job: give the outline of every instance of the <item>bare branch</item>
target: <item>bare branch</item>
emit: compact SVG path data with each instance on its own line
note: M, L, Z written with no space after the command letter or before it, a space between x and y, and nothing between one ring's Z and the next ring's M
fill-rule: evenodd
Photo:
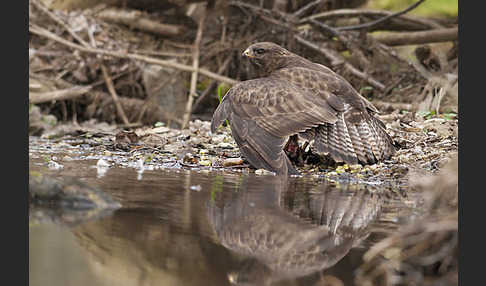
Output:
M117 112L119 116L122 120L124 124L129 124L129 122L121 105L118 99L118 95L117 95L112 81L104 64L101 64L101 69L109 91L113 99Z
M184 71L191 72L196 71L193 67L178 63L170 61L162 60L140 55L136 54L127 53L96 48L84 47L64 39L47 30L37 26L31 25L29 27L29 32L33 33L37 35L45 37L67 46L80 51L88 53L98 54L120 58L126 58L130 59L137 60L162 66L170 67ZM197 68L198 72L210 78L214 79L218 81L227 83L231 85L238 83L238 81L224 76L219 75L208 70L200 68Z
M418 6L426 0L420 0L415 3L407 8L401 11L397 12L376 20L374 21L368 22L363 24L336 28L336 29L341 31L348 30L354 30L359 29L370 28L377 25L385 22L389 20L394 17L397 17L408 12L412 10Z
M211 90L215 87L216 83L216 81L211 81L211 82L207 88L204 91L197 99L194 104L192 110L192 112L194 112L203 100L209 95ZM231 56L228 56L221 66L219 67L218 72L220 74L224 72L228 66L231 60Z
M135 10L125 10L113 8L108 8L110 9L105 9L100 12L96 16L106 21L119 24L123 24L136 29L153 33L165 36L175 36L180 35L186 31L186 27L180 25L176 25L166 24L150 20L145 17L141 11Z
M33 0L32 2L35 6L46 14L58 24L63 27L66 31L68 31L71 36L84 46L88 46L88 44L70 28L69 28L67 24L62 21L61 19L42 4L37 1L39 0Z
M335 37L338 37L340 34L340 32L336 29L323 23L313 19L310 19L309 22L314 25L316 26L322 31L331 35Z
M298 17L299 17L306 12L317 5L321 2L323 1L321 0L317 0L312 2L311 2L306 5L295 12L294 11L293 16Z
M391 32L382 34L374 35L370 36L381 43L391 46L407 45L411 45L431 43L452 41L457 40L458 36L458 28L437 29L427 31L409 32Z
M356 76L367 81L371 85L381 91L385 91L385 86L380 82L363 72L357 69L352 65L343 59L337 52L315 44L304 39L297 35L294 35L295 39L302 44L321 53L325 56L330 60L332 66L337 66L343 64L346 69L351 73Z
M192 108L193 101L196 94L196 88L198 75L199 61L200 49L200 45L202 37L204 25L204 21L206 17L206 11L204 11L202 16L199 21L198 26L196 37L194 44L193 51L193 66L194 70L191 76L191 82L190 91L183 118L183 123L181 127L183 130L187 125L190 119Z
M351 17L387 17L393 14L392 12L388 11L375 10L359 9L337 9L316 14L300 19L298 23L305 23L311 20L316 20L318 19L322 21L336 18ZM394 20L400 20L408 22L408 23L418 25L416 28L425 29L432 29L443 28L443 26L439 24L434 21L406 15L400 15L399 17L391 18Z
M409 111L417 109L411 104L405 103L404 103L384 102L386 101L373 100L372 103L374 106L381 110L396 110L394 109L403 110L409 110Z
M35 92L29 92L29 103L36 104L48 102L58 100L58 101L62 100L73 99L85 94L92 89L92 86L73 86L75 87L49 92L45 92L41 93Z

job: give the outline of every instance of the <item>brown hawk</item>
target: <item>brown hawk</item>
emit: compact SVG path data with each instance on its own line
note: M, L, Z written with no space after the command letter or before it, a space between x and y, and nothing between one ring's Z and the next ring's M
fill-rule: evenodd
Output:
M259 42L248 47L243 54L257 70L258 78L241 82L233 86L225 95L213 115L211 126L212 132L228 118L233 136L241 152L253 167L266 169L279 174L299 174L283 150L286 140L291 136L297 134L304 139L313 142L313 150L320 154L328 154L337 162L371 164L390 157L395 151L392 138L385 132L385 125L373 115L379 111L363 97L342 77L323 65L312 62L270 42Z
M383 196L369 191L364 188L343 184L338 188L331 184L324 183L308 188L285 177L248 177L243 178L236 192L221 192L208 206L208 220L217 237L217 242L239 256L239 261L247 261L230 273L230 277L238 285L275 285L277 281L294 279L330 268L347 255L352 248L360 245L371 233L371 226L380 215L384 200Z

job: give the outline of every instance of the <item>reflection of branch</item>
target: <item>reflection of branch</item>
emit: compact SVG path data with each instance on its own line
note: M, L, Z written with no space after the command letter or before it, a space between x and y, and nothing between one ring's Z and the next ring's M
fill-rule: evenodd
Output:
M99 54L121 58L125 58L142 61L148 63L156 64L157 65L170 67L184 71L191 72L196 71L193 67L178 63L144 56L141 55L108 50L96 48L84 47L74 43L66 40L47 30L43 28L33 25L29 25L29 32L41 36L45 37L67 46L74 49L84 52L88 53ZM223 76L219 75L208 70L200 68L197 68L198 72L210 78L233 85L239 81Z
M396 17L406 13L417 7L419 5L425 1L426 0L420 0L415 3L407 8L401 11L397 12L376 20L374 21L369 22L357 25L342 27L335 28L338 30L344 31L345 30L354 30L358 29L369 28L385 22L394 17Z

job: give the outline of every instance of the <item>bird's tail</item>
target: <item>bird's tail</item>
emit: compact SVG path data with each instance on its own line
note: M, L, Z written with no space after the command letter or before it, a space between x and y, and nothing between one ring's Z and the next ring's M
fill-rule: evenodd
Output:
M392 138L386 133L384 124L378 118L360 113L348 117L342 113L335 124L327 124L317 127L315 138L315 148L318 153L328 153L337 162L344 162L350 164L362 163L363 164L373 164L379 161L389 158L395 151Z

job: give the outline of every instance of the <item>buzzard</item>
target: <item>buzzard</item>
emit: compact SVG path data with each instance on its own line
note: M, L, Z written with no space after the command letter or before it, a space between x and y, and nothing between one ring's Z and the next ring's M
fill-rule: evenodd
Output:
M319 154L328 154L337 162L371 164L390 157L395 151L392 138L386 133L384 124L374 116L378 111L370 102L363 97L342 77L323 65L312 62L285 49L274 43L268 42L261 42L250 45L241 56L248 58L258 74L257 78L240 82L232 87L225 95L213 115L211 126L212 132L227 119L229 121L233 136L242 154L253 167L265 169L280 174L299 174L283 150L285 142L291 136L296 135L313 143L313 149Z

